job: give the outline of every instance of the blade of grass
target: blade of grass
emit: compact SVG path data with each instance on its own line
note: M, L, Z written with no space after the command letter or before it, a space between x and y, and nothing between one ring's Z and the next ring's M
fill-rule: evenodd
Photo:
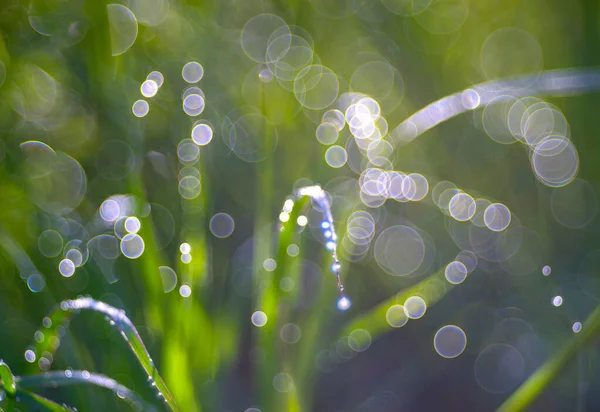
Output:
M575 335L550 359L535 372L499 407L498 411L506 412L519 411L525 410L544 390L547 386L579 351L585 345L590 343L597 337L600 330L600 306L598 306L588 317L584 323L581 332Z
M114 380L101 374L93 373L86 371L76 371L67 370L63 371L53 371L35 375L16 377L15 381L20 388L55 387L79 384L93 385L111 390L113 393L126 402L135 410L141 410L147 408L141 397L135 392Z
M2 381L2 386L7 396L8 411L10 412L14 411L15 403L15 397L17 389L15 382L15 379L8 365L4 361L0 360L0 378Z
M406 300L412 296L419 296L424 299L428 307L432 306L450 291L454 286L445 281L444 267L413 286L403 290L382 302L367 312L354 318L343 328L341 337L348 336L354 329L363 329L368 330L371 335L372 339L374 339L387 331L392 330L386 319L386 313L390 306L398 304L403 305Z
M24 390L17 388L17 395L19 399L19 403L23 402L35 407L34 410L42 412L46 411L51 412L72 412L76 410L65 405L61 405L44 397L34 393Z
M159 374L149 353L140 337L138 332L130 320L125 314L123 310L119 310L103 302L97 301L88 297L82 297L74 300L68 300L61 302L60 307L53 312L50 317L52 324L55 329L64 324L70 317L64 314L70 314L77 313L81 310L88 310L103 314L110 323L118 329L122 337L126 341L133 353L148 376L148 380L157 391L159 398L163 399L169 408L173 411L177 411L178 409L172 396L163 380Z
M521 97L533 94L555 96L573 95L597 91L600 87L600 72L596 69L561 69L557 70L550 70L537 74L532 74L514 78L495 80L475 85L466 91L453 94L438 100L419 110L401 123L390 132L390 138L404 142L409 142L428 130L458 115L481 107L496 98L508 94L517 97Z

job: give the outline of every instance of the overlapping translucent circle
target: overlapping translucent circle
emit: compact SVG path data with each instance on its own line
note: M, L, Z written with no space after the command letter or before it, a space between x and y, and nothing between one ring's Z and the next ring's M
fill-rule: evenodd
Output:
M430 5L421 12L415 15L414 18L418 24L428 32L432 34L441 35L446 35L457 31L465 22L469 14L469 0L433 0Z
M136 259L140 257L144 251L146 245L140 235L134 234L126 234L121 240L120 248L123 255L130 259Z
M228 118L224 119L223 132L223 137L226 143L231 149L241 160L252 163L259 162L267 158L275 149L278 139L277 129L269 121L265 116L255 113L251 113L239 117L234 123Z
M338 138L339 134L339 130L335 124L327 122L323 122L317 127L316 132L316 136L318 141L322 144L326 145L330 145L336 142Z
M433 1L431 0L381 0L384 6L393 13L403 16L413 16L421 13L427 9Z
M299 103L304 107L308 109L315 110L325 109L333 103L338 96L339 88L339 82L337 77L333 71L325 66L313 64L305 67L298 74L294 80L293 89L294 94Z
M137 37L138 31L138 26L136 17L130 9L120 4L110 4L106 5L108 17L112 55L115 56L125 53L134 43Z
M451 216L455 219L459 221L466 221L471 219L475 214L476 208L476 204L475 200L471 196L463 192L461 192L454 195L451 199L449 203L449 212Z
M518 99L509 95L503 95L496 97L487 103L482 113L482 126L490 138L499 143L504 144L511 144L517 142L518 138L509 127L509 114L514 107Z
M184 139L179 142L177 149L177 152L179 160L182 164L186 165L190 165L196 163L198 159L200 154L200 150L195 142L191 139Z
M403 305L393 305L388 308L386 315L386 320L388 324L392 327L397 328L404 326L408 322L409 318Z
M200 63L193 61L187 63L183 66L181 75L184 80L188 83L193 84L198 82L203 78L204 72L202 65Z
M58 256L61 252L63 248L63 238L56 230L48 229L41 233L38 238L38 247L40 251L44 256L49 257L54 257Z
M241 45L244 52L251 60L260 63L270 63L279 60L286 54L289 49L291 42L291 33L290 29L283 19L272 14L260 14L250 19L244 26L241 33Z
M503 78L539 72L542 68L543 62L542 50L538 41L532 36L524 30L512 27L506 27L498 30L489 35L482 47L480 56L481 68L488 79Z
M481 352L475 363L475 377L480 386L485 390L491 393L504 393L509 391L518 385L524 377L525 369L525 364L521 354L515 347L502 343L490 345Z
M411 296L405 301L404 305L404 309L408 318L413 319L420 319L425 313L427 309L427 305L425 301L422 297L418 296Z
M446 266L445 271L445 276L448 282L455 285L462 283L466 279L468 271L466 266L462 262L458 261L452 261Z
M505 230L509 225L511 221L511 213L509 209L504 205L500 203L493 203L488 206L485 210L483 218L486 226L492 231L499 232Z
M385 229L378 237L375 244L375 258L378 264L386 273L397 276L408 276L416 272L424 261L425 253L425 244L419 233L411 227L401 225L397 225Z
M579 156L575 147L571 141L564 136L556 135L552 135L541 140L533 149L531 156L531 162L533 170L537 178L545 185L551 187L562 187L574 180L579 169Z
M203 146L209 144L213 137L213 131L209 124L203 123L198 123L192 128L191 135L192 140L198 145Z
M225 213L217 213L210 219L209 227L214 236L218 238L224 238L229 237L233 233L235 226L234 220L229 214Z
M150 80L148 79L144 81L140 87L140 91L143 96L147 98L150 98L155 96L158 91L159 86L158 85L154 80ZM134 109L134 114L139 117L136 113L135 107Z
M328 165L334 168L339 168L345 165L347 161L348 157L346 150L342 146L335 145L328 148L325 154L325 159Z
M446 325L437 331L434 337L433 344L436 351L441 357L448 358L455 358L464 352L467 344L467 338L465 332L459 327L455 325Z
M574 228L582 228L592 221L597 214L598 206L597 196L592 185L585 181L580 179L576 179L564 187L555 188L552 192L550 203L552 213L556 220L565 227Z
M201 182L199 178L195 176L189 175L191 176L186 176L180 179L179 184L179 192L181 196L185 199L190 200L195 198L199 196L201 191Z
M184 112L189 116L195 117L201 114L204 110L205 106L205 102L204 97L200 94L195 93L191 93L184 97L182 105Z

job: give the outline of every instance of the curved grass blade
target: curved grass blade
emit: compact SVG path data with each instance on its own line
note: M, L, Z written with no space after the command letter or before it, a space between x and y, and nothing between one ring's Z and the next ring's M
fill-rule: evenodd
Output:
M17 389L17 395L20 402L26 403L34 407L36 411L59 412L72 412L76 410L65 405L61 405L44 397L34 393L18 388Z
M338 302L338 308L341 310L346 310L350 308L351 302L345 295L344 291L344 287L341 281L340 273L341 265L337 253L337 237L334 226L334 222L330 202L326 195L325 191L318 185L299 188L293 194L299 198L306 196L312 199L322 212L323 218L321 225L324 235L327 240L326 247L332 254L333 262L331 268L337 279L337 284L340 294L340 298Z
M0 360L0 378L2 382L2 387L7 395L8 411L11 412L14 410L16 392L17 388L15 383L15 379L8 365L4 361Z
M405 143L411 141L428 130L460 114L476 109L498 97L509 95L515 97L522 97L530 95L541 95L558 96L573 95L600 90L600 69L560 69L509 79L495 80L475 85L468 89L445 97L432 103L413 114L389 133L392 141Z
M525 410L542 393L546 387L578 352L585 345L591 343L597 336L600 329L600 306L598 306L588 317L584 323L581 332L575 335L550 359L536 371L502 404L498 410L504 412Z
M147 405L137 393L119 383L115 380L104 375L85 371L76 371L67 370L63 371L53 371L35 375L24 376L14 378L19 388L56 387L78 384L88 384L93 385L111 390L113 393L126 402L136 411L147 410L153 409Z
M173 411L178 411L177 406L165 383L159 374L153 361L138 332L123 310L117 309L107 304L88 297L83 297L76 299L63 301L60 305L44 322L51 334L51 337L36 345L35 350L36 355L40 355L47 351L53 354L58 346L52 337L61 337L73 316L83 309L103 314L109 323L117 328L123 338L127 343L147 375L149 383L156 389L159 399L163 399L167 406Z

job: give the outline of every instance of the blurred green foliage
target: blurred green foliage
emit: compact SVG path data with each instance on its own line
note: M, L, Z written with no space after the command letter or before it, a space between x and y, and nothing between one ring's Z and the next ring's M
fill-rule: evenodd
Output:
M524 228L518 258L507 265L483 260L463 285L449 287L443 270L460 250L451 236L457 225L430 201L386 204L374 209L362 205L356 168L364 159L354 159L347 127L337 143L348 148L352 167L332 168L325 160L327 147L316 140L315 131L325 110L310 108L327 99L326 93L307 97L290 81L260 80L267 66L250 60L241 30L250 19L265 12L281 18L313 51L312 64L327 66L339 81L339 95L349 91L377 94L390 131L415 111L437 99L485 81L549 69L597 66L600 54L598 6L596 2L427 0L224 0L214 1L128 0L117 6L104 1L6 0L0 4L0 356L17 376L70 368L101 373L130 388L159 409L164 407L121 336L101 318L82 312L62 333L59 346L49 363L25 361L24 352L47 339L42 319L63 300L86 294L128 312L181 411L305 411L490 410L498 407L511 392L572 337L571 325L588 317L600 299L597 203L600 156L595 94L545 98L563 112L579 156L579 178L589 184L592 196L566 202L568 213L560 219L552 209L552 197L565 193L537 182L524 145L501 145L487 137L480 110L460 116L395 149L390 159L394 169L424 174L432 189L437 181L448 180L470 193L506 204ZM390 276L379 266L373 248L360 260L342 253L342 276L354 305L347 313L336 310L336 279L330 274L331 256L324 252L318 228L321 213L299 201L281 233L277 216L293 188L318 182L334 196L333 211L340 239L345 235L347 218L358 209L369 210L377 219L377 234L392 225L415 225L433 246L427 267L414 276ZM593 410L600 406L597 353L571 343L558 363L565 368L533 406L532 410ZM98 214L103 201L120 194L130 215L140 217L144 251L138 259L107 258L114 243L86 251L89 239L115 232ZM131 409L123 400L93 386L76 385L33 391L60 404L96 411ZM199 118L211 126L214 134L192 165L200 178L200 194L182 197L181 172L181 144ZM184 114L181 96L189 86L182 77L182 68L188 61L201 62L205 72L200 84L206 107L198 118ZM481 370L480 354L493 344L511 345L521 357L522 370L507 383L494 364ZM417 293L429 303L425 317L394 330L385 319L388 307ZM456 359L443 359L431 344L439 327L450 324L461 326L469 339L464 353ZM143 82L151 71L161 71L165 82L149 101L149 114L138 118L131 112ZM79 247L88 261L67 278L58 271L67 244ZM226 212L236 223L231 237L218 238L208 224L217 212ZM347 337L358 329L368 330L370 350L353 351ZM287 343L280 335L285 324L295 324L302 333L298 343ZM166 293L160 268L168 265L177 274L177 286ZM268 315L267 325L258 329L249 319L259 309ZM184 241L191 246L191 262L183 263L179 247ZM301 234L295 221L304 213L312 224ZM275 271L267 271L262 264L268 257L277 260ZM41 234L60 233L59 248ZM550 302L558 294L566 302L557 309ZM550 277L540 275L544 264L553 266ZM299 245L299 255L290 257L289 244ZM181 285L191 286L190 297L180 295ZM491 376L486 387L478 373ZM296 288L281 288L283 278ZM11 407L3 395L2 409ZM492 37L511 32L515 37Z

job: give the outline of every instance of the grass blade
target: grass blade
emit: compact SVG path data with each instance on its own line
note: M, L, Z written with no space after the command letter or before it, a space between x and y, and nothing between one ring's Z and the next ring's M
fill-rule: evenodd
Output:
M0 378L2 381L2 387L6 393L8 400L8 411L12 412L14 410L15 402L15 397L17 388L15 383L15 379L9 367L4 361L0 360Z
M28 391L17 388L17 395L21 401L35 407L36 411L63 412L71 412L76 410L65 405L61 405L42 396Z
M504 412L520 411L524 410L543 392L546 387L578 352L584 345L590 343L597 335L600 330L600 305L587 318L580 333L573 336L556 354L535 372L502 404L498 410Z
M76 371L67 370L63 371L53 371L35 375L16 377L15 380L20 388L53 387L65 386L77 384L88 384L93 385L111 390L113 393L126 402L136 411L145 410L149 408L138 394L113 379L103 375L86 371Z
M138 332L123 310L117 309L103 302L97 301L88 297L82 297L74 300L68 300L61 302L60 307L53 312L50 316L51 326L52 330L56 333L67 326L69 321L73 314L77 314L81 310L87 310L103 314L112 326L117 328L148 376L148 381L156 390L159 398L164 400L167 406L173 411L177 411L178 409L174 400L164 381L158 373L153 361ZM43 348L36 346L36 354L43 353ZM51 342L50 338L43 341ZM51 345L51 343L47 344L43 343L40 345Z

